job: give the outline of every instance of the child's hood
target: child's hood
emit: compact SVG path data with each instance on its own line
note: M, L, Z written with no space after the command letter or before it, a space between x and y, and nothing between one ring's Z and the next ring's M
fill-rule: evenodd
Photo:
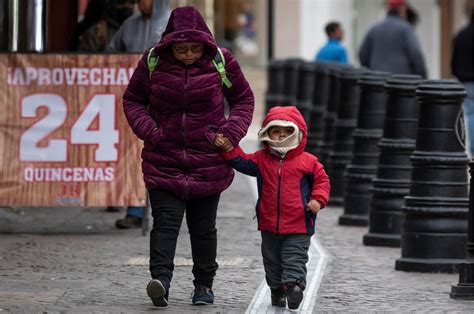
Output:
M217 45L201 14L194 7L188 6L178 7L172 11L165 30L162 35L162 37L155 49L157 54L164 57L172 55L171 49L168 49L171 44L181 42L200 42L204 43L205 47L203 55L200 60L210 61L214 58L217 52Z
M289 152L287 156L295 155L299 154L304 151L307 141L307 126L305 121L303 117L299 111L295 106L288 106L280 107L282 106L277 106L270 109L262 123L262 129L271 121L276 120L283 120L290 121L296 124L302 134L301 143L294 149Z

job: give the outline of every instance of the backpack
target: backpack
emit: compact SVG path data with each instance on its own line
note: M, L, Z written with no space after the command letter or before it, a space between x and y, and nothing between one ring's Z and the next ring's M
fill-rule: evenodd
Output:
M225 67L225 59L221 49L217 47L218 52L212 61L221 78L222 84L228 88L232 88L232 83L227 77ZM147 58L147 64L149 72L149 77L151 80L151 76L155 68L158 63L159 57L154 51L154 47L150 49Z

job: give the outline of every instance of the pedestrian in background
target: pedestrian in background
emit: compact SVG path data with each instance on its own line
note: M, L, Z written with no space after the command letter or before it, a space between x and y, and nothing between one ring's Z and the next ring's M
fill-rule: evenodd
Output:
M240 147L236 147L225 135L219 134L216 140L216 145L222 148L224 158L238 171L257 178L259 200L257 201L256 214L258 221L258 228L261 232L262 241L261 245L266 281L271 290L271 305L284 308L287 301L289 309L297 309L302 301L306 282L308 254L311 238L315 231L315 222L317 214L327 204L330 192L330 183L323 166L314 155L304 151L307 141L307 127L304 119L295 106L282 107L276 106L269 111L258 134L258 139L265 147L252 154L245 154Z
M361 65L373 70L388 72L395 74L416 74L421 75L424 79L427 76L424 57L413 27L407 20L407 3L403 0L388 0L389 11L385 19L377 23L369 29L365 37L359 50L359 56Z
M97 10L101 10L100 19L85 30L85 32L78 37L78 51L97 52L105 51L110 41L125 20L133 14L133 2L130 0L93 0L88 5L86 12L86 17L89 10L95 10L90 6L94 7L97 6Z
M136 136L144 141L142 168L146 187L150 196L153 220L153 226L150 236L150 271L152 279L147 286L147 293L156 307L167 307L174 266L173 262L180 227L185 214L189 232L193 262L194 287L192 304L211 304L215 301L212 286L218 265L216 261L217 240L216 225L216 213L221 192L231 184L234 174L233 170L224 160L214 142L218 132L224 134L235 146L245 136L253 115L254 95L237 61L227 49L222 48L221 55L213 37L200 13L194 7L180 7L173 10L160 42L150 51L145 52L136 69L123 96L124 113ZM224 97L230 107L227 119L224 113ZM217 63L216 58L224 59Z
M463 106L464 112L464 117L467 125L468 149L470 156L474 156L474 64L474 52L473 48L474 34L474 10L472 1L467 1L466 6L469 13L470 11L470 23L465 27L456 35L454 40L451 64L452 72L462 83L466 89L467 95Z
M131 52L142 53L147 49L155 45L161 39L161 35L165 28L170 14L168 6L169 0L137 0L138 6L140 12L130 17L125 21L112 39L107 50L113 52Z
M348 63L347 53L345 48L341 44L343 37L343 31L342 27L339 22L330 22L325 26L325 31L328 37L328 41L326 45L321 48L316 55L316 61L332 61L344 64Z
M131 52L142 53L147 49L155 45L160 41L162 33L165 29L169 16L168 0L138 0L138 7L140 12L132 16L126 20L111 41L108 48L109 52ZM136 228L141 227L145 213L145 207L128 206L125 217L117 220L114 225L120 229ZM113 211L114 207L109 207L109 211Z

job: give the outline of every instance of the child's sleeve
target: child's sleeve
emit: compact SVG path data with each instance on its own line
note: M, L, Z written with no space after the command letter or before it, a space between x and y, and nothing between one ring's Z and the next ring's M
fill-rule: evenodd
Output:
M312 190L311 195L311 199L315 200L320 202L322 208L326 207L329 199L330 191L330 182L329 178L326 173L323 166L319 161L315 160L313 169L314 181Z
M232 151L228 152L221 152L224 158L232 167L238 171L247 175L253 176L257 176L258 172L258 166L256 153L252 154L248 154L244 153L240 146L236 146Z

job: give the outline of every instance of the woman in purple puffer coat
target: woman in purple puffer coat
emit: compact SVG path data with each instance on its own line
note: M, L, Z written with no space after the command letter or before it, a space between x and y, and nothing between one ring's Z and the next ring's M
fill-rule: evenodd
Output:
M221 77L212 61L218 52L216 43L199 12L192 7L179 7L173 11L161 40L154 48L159 61L151 73L147 66L148 50L144 53L132 77L123 97L124 112L133 131L144 142L142 167L145 183L150 195L153 219L153 227L150 237L150 270L152 279L147 287L147 292L154 305L160 307L167 306L169 289L174 267L173 262L179 230L185 213L189 230L192 250L194 283L193 304L212 304L214 299L212 284L218 266L216 262L216 214L220 193L230 185L233 179L233 170L226 164L214 142L217 133L223 134L236 146L245 134L251 122L254 106L253 92L241 71L239 64L228 50L222 49L227 77L233 85L229 88L223 85ZM230 112L227 118L224 114L224 97L229 104Z

